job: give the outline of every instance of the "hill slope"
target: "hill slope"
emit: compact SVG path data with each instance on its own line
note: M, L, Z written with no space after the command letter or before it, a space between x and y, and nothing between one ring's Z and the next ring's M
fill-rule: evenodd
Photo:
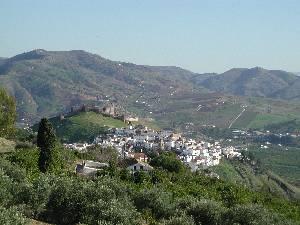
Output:
M217 76L213 76L208 78L201 82L201 84L211 90L219 92L228 93L235 95L245 96L260 97L276 98L285 99L293 99L299 97L300 91L295 88L293 92L290 90L294 83L300 82L300 78L294 74L283 71L277 70L268 70L258 67L250 69L232 69L224 73Z
M109 117L104 117L103 115L92 112L83 112L69 117L67 117L62 120L58 117L54 117L50 119L50 123L51 122L56 132L56 135L64 142L70 143L75 142L88 142L86 141L92 142L96 135L102 134L106 132L108 128L121 127L127 126L123 121L119 120ZM37 132L38 127L38 123L32 128Z
M33 118L34 116L54 115L58 112L64 110L72 105L87 101L116 100L120 102L124 102L126 96L138 96L144 93L153 97L159 95L163 96L168 94L170 86L179 91L191 90L192 85L188 80L194 73L175 67L161 67L141 66L128 63L114 62L93 54L82 51L52 52L41 50L36 50L4 60L0 68L0 84L8 89L16 98L18 102L18 110L21 116Z
M275 195L293 199L300 199L300 192L299 188L288 183L283 179L277 175L273 172L269 171L260 171L252 166L248 164L240 162L236 160L228 160L224 159L219 165L211 168L211 170L215 172L219 175L221 179L234 183L242 184L247 186L252 189L258 191L264 191L269 192Z
M188 122L199 126L212 124L222 127L227 127L241 112L241 105L248 105L251 112L242 116L247 121L236 121L243 127L249 127L255 115L260 118L258 113L264 113L270 104L273 114L280 115L292 114L289 120L295 119L294 106L290 106L286 103L264 100L256 100L228 95L256 96L289 99L297 100L300 92L300 88L297 88L300 82L300 77L283 71L265 70L261 68L245 69L233 69L220 75L214 73L198 74L177 67L163 66L146 66L120 62L116 62L80 50L70 51L55 51L36 50L3 60L0 64L0 86L4 86L17 100L19 119L26 118L31 123L36 122L42 117L52 117L61 112L68 111L72 106L84 103L102 104L108 101L115 101L129 111L137 114L141 117L154 119L164 127L185 127ZM213 93L214 91L227 93Z

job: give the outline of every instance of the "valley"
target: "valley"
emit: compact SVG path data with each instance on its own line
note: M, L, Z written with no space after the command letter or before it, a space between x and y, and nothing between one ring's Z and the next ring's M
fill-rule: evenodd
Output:
M47 51L39 49L9 58L0 60L0 86L5 88L16 99L18 132L14 138L0 138L0 153L8 156L0 165L4 168L6 164L15 163L24 168L29 179L38 180L36 136L39 130L39 122L41 118L48 117L60 146L64 166L54 173L71 174L75 173L79 176L93 175L97 179L107 178L120 179L123 185L141 185L156 185L156 181L166 190L179 198L186 195L197 196L200 189L210 198L215 198L227 207L245 202L258 202L288 218L297 220L297 203L300 197L299 164L298 160L300 151L299 133L300 127L300 102L297 96L298 77L291 73L260 68L244 69L233 69L221 74L198 74L177 67L149 66L120 62L115 62L84 51ZM289 214L280 208L277 203L267 203L272 195L271 201L281 201L296 209ZM146 176L131 177L127 174L129 168L138 174L138 167ZM188 188L184 187L185 178L194 185ZM203 182L200 187L193 187L198 178ZM50 216L50 222L60 221ZM135 122L125 121L131 116ZM260 197L255 197L255 192L261 193ZM207 185L213 188L206 192ZM144 221L146 213L142 212ZM229 190L237 188L233 193ZM156 214L155 220L160 220ZM41 216L35 217L42 220Z

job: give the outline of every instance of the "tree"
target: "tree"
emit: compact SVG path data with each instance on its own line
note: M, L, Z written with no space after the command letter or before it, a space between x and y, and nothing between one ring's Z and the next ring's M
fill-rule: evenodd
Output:
M0 88L0 137L8 137L14 134L15 129L14 125L16 120L16 104L14 98L8 95L5 90Z
M184 166L181 161L177 159L175 154L171 153L164 153L160 155L151 160L150 165L157 168L161 168L170 172L173 172L178 173L184 170Z
M53 171L57 166L58 161L57 163L58 158L57 157L56 140L56 136L53 128L51 123L46 118L42 118L40 123L39 126L37 138L37 144L40 150L39 159L39 167L40 171L44 173L48 171Z

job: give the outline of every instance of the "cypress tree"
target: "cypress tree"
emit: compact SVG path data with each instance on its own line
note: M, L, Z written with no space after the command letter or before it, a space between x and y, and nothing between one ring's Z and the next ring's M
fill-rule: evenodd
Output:
M40 171L44 173L50 170L55 167L56 161L55 153L56 141L56 136L53 128L51 123L45 118L44 118L40 120L37 138L37 146L38 146L40 150L39 159L39 167Z

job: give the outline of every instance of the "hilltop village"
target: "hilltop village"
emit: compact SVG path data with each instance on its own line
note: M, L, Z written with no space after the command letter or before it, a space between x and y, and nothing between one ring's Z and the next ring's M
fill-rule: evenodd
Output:
M148 158L146 153L153 152L173 151L179 159L193 171L200 169L204 169L208 167L218 165L222 157L231 158L240 157L241 153L235 148L231 146L227 147L222 147L219 142L210 143L203 141L197 141L193 139L187 139L179 133L175 133L169 130L156 131L148 128L142 125L128 125L127 127L121 128L110 128L107 134L96 137L92 144L82 143L65 144L65 147L74 150L81 152L87 152L88 148L96 145L104 148L111 147L116 149L120 157L125 158L133 158L137 160L143 168L150 168L147 164ZM138 165L136 165L133 170L138 170Z

